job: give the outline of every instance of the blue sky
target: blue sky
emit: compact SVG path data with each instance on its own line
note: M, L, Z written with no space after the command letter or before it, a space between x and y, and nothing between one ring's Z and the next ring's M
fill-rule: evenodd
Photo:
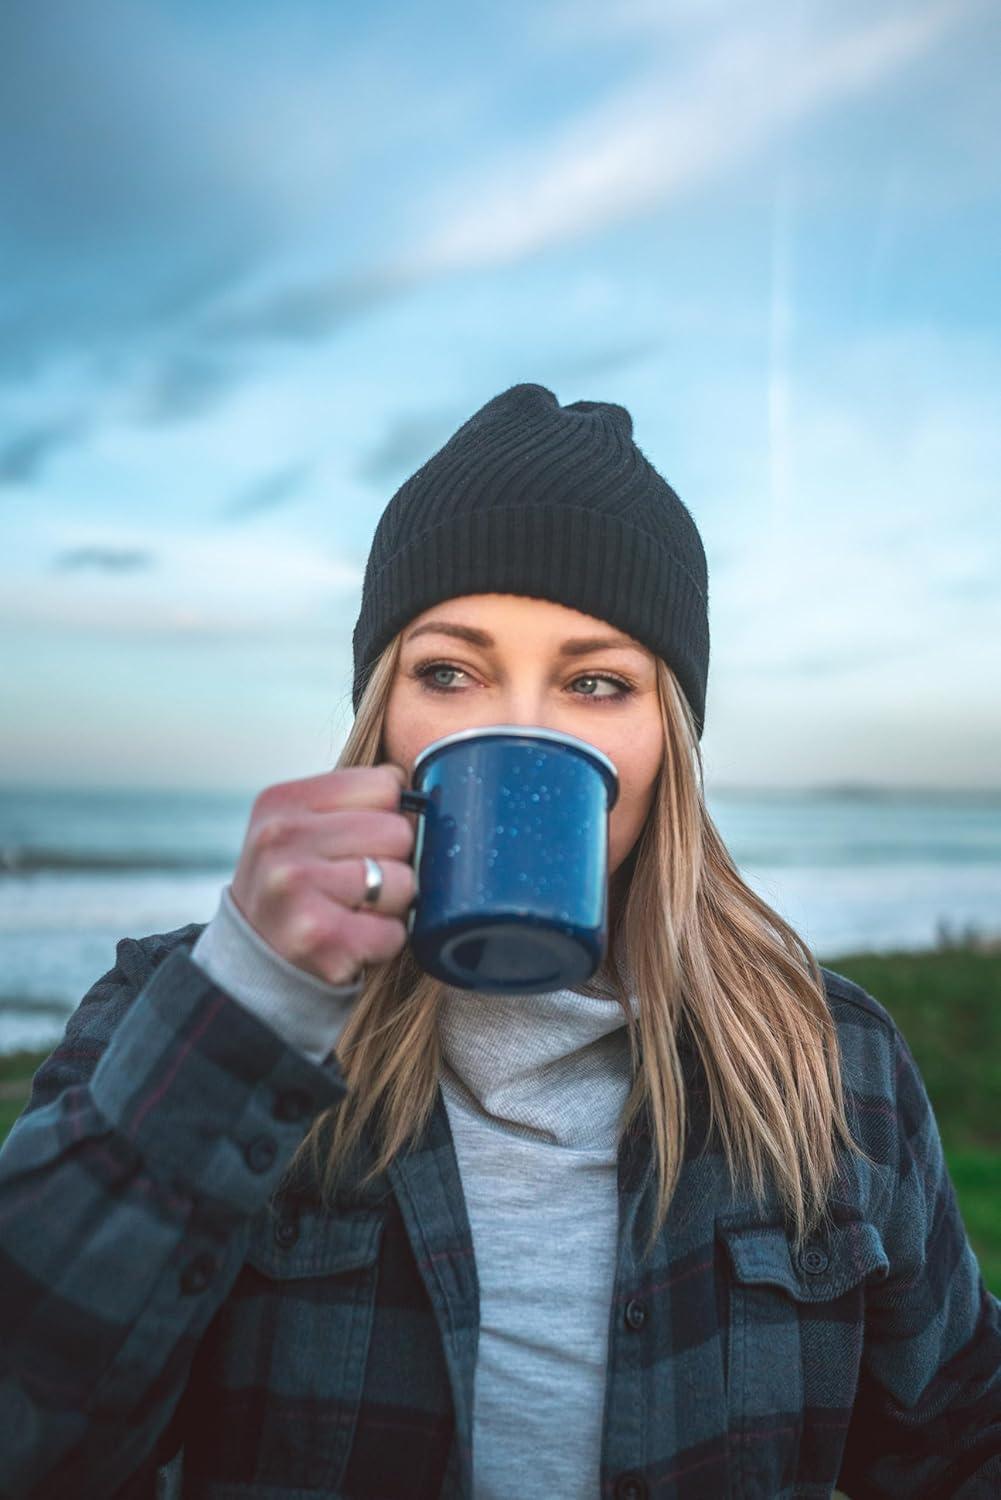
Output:
M712 649L703 751L709 785L998 786L1001 757L1001 310L1001 99L996 84L1001 12L980 0L800 4L754 0L510 0L503 5L265 2L12 0L0 15L0 397L0 781L256 788L330 766L350 720L351 637L369 542L390 494L480 403L521 379L548 384L562 400L615 400L631 408L637 441L693 511L708 550Z

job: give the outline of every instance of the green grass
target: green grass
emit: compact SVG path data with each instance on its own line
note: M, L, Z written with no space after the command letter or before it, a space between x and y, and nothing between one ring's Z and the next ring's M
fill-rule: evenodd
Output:
M968 1149L959 1151L946 1150L949 1168L971 1243L978 1256L985 1283L995 1294L1001 1296L1001 1176L1001 1152Z
M30 1079L47 1054L43 1052L39 1053L24 1051L0 1055L0 1083Z
M30 1090L31 1078L47 1054L24 1051L0 1056L0 1143L4 1140L11 1127L26 1104Z
M26 1086L23 1098L15 1100L0 1099L0 1140L5 1139L8 1132L21 1111L27 1099L28 1090Z
M825 966L860 984L889 1010L908 1043L923 1076L935 1113L964 1221L987 1285L997 1295L1001 1295L1001 1117L996 1104L1001 1094L1001 952L954 948L918 954L854 955L824 960Z
M909 1044L925 1080L946 1146L957 1150L965 1146L1001 1151L1001 1113L996 1106L1001 1093L1001 953L966 951L937 951L924 954L864 955L825 960L825 965L862 985L890 1012Z
M948 948L919 954L857 955L823 959L824 964L860 984L889 1010L913 1051L934 1107L963 1218L987 1285L1001 1296L1001 1117L996 1103L1001 1096L1001 953ZM17 1097L0 1097L0 1142L27 1101L31 1077L46 1054L24 1052L0 1058L0 1095L21 1083Z

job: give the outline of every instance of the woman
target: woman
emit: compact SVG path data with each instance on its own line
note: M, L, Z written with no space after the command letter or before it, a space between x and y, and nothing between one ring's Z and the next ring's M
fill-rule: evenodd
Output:
M118 944L117 963L82 1000L0 1157L0 1256L4 1293L0 1487L5 1496L408 1497L751 1497L949 1495L1001 1494L1001 1328L963 1229L925 1089L903 1037L879 1002L831 970L742 881L703 806L700 751L709 649L705 553L690 514L636 446L627 411L522 384L485 405L394 495L376 530L355 637L354 724L336 771L268 788L256 800L238 866L211 923ZM415 829L398 801L419 750L445 733L492 723L541 724L589 740L616 762L622 792L611 814L609 959L591 985L526 998L452 990L418 970L405 944Z

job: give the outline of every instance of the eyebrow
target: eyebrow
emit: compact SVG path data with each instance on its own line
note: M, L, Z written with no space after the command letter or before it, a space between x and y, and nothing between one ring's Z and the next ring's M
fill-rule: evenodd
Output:
M405 638L406 643L426 633L433 633L451 636L483 649L490 649L496 646L495 639L487 632L480 629L444 621L430 621L412 629ZM576 657L595 650L612 649L629 649L641 655L641 648L626 635L607 635L568 639L557 650L559 655L565 657Z

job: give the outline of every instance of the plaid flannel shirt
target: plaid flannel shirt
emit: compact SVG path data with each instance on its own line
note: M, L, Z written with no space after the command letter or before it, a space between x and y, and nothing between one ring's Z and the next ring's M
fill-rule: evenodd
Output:
M116 965L89 990L34 1080L31 1098L0 1155L0 1494L8 1500L135 1500L172 1495L211 1500L398 1500L473 1497L472 1411L479 1310L473 1249L454 1149L440 1095L426 1135L363 1191L349 1180L332 1214L323 1212L313 1183L284 1172L313 1115L344 1094L337 1061L314 1065L207 978L188 956L202 924L118 944ZM828 1497L835 1483L855 1498L1001 1496L1001 1309L985 1289L963 1226L924 1085L906 1043L884 1008L855 984L825 968L825 985L842 1044L850 1120L875 1165L847 1158L832 1205L833 1225L794 1258L776 1199L759 1208L730 1184L716 1143L706 1136L706 1096L690 1046L683 1050L691 1113L684 1168L667 1222L649 1259L640 1258L653 1206L649 1124L643 1118L624 1136L619 1157L619 1231L610 1318L601 1468L594 1485L602 1500Z

